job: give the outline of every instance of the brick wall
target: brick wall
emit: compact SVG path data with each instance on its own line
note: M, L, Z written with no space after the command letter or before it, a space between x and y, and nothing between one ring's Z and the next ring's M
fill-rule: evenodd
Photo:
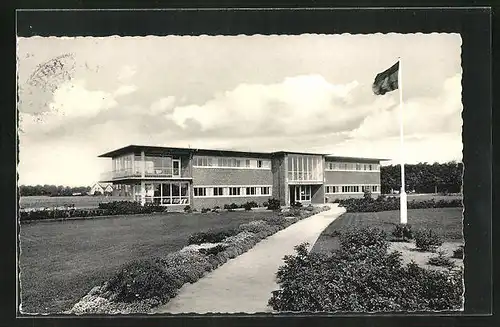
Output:
M380 184L380 172L350 171L325 171L325 185L338 184L344 185L361 184Z
M271 169L242 169L220 168L199 168L193 167L193 186L202 185L273 185L273 177Z

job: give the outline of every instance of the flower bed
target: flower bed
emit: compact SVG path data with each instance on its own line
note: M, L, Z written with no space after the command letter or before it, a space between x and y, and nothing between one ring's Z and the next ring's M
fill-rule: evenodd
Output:
M98 208L82 209L76 209L72 208L64 209L45 209L41 210L19 211L19 217L21 222L28 221L39 220L56 219L81 218L114 215L139 214L147 214L155 212L163 212L167 210L166 207L159 206L154 204L146 204L145 206L141 206L138 202L126 201L115 201L107 203L100 203Z
M177 252L172 253L160 258L136 261L126 264L109 280L101 285L94 288L67 312L73 314L121 314L149 312L153 307L166 303L172 298L176 296L180 288L186 283L193 283L209 272L250 249L261 240L289 226L299 220L329 209L329 207L322 207L311 210L304 210L304 214L300 218L288 219L281 217L255 221L240 225L237 230L225 230L194 233L189 239L189 245ZM206 243L207 240L215 243Z
M462 309L463 275L462 269L451 269L439 271L421 268L415 262L403 266L401 252L388 252L388 244L385 233L379 230L366 228L344 232L340 236L340 248L331 254L319 253L308 253L306 245L296 247L297 255L285 256L285 264L278 269L277 278L280 289L273 292L269 304L275 311L284 311L363 312L422 311L457 310Z
M400 199L396 197L380 196L374 199L370 197L358 198L353 198L343 199L338 201L339 205L346 208L346 212L375 212L396 210L400 210ZM462 207L463 205L461 199L443 200L437 200L432 199L420 201L412 200L407 203L407 209L443 208L454 207Z

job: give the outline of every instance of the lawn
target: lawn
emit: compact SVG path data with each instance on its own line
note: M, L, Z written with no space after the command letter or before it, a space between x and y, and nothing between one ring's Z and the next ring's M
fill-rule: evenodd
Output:
M312 251L322 252L325 251L330 251L338 247L338 238L333 236L336 231L340 232L346 228L357 227L377 227L382 229L389 233L393 230L393 224L399 222L399 210L392 211L357 213L345 213L329 225L322 233L315 244ZM462 231L462 208L432 208L428 209L416 209L408 210L408 224L412 224L412 229L416 230L424 228L432 230L440 234L445 242L463 242Z
M253 212L231 212L196 214L171 213L147 216L120 216L103 219L79 220L22 224L20 228L20 242L21 249L20 260L22 292L21 298L23 313L52 313L61 312L68 309L90 290L94 286L98 285L110 277L119 266L133 260L159 256L179 250L186 245L189 234L213 228L236 227L242 223L268 216L273 213L257 211Z
M446 200L444 201L449 201L457 199L462 199L462 195L460 194L451 194L447 195L433 194L407 194L407 200L410 201L414 200L417 201L423 201L430 200L434 199L435 201ZM391 197L395 197L399 198L399 195L395 195L391 194L386 196Z
M118 201L130 201L130 197L108 196L61 196L57 197L41 196L25 196L20 197L19 206L22 209L27 209L47 207L49 208L62 206L73 205L77 208L89 208L98 207L99 203L105 202Z

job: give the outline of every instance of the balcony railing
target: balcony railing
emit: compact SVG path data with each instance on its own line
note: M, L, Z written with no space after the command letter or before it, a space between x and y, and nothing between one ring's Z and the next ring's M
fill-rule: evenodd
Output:
M127 178L141 177L142 173L140 169L126 169L124 170L109 171L101 174L100 179L102 181L110 181L118 179ZM144 175L146 177L155 177L162 178L177 177L181 177L180 170L179 168L166 167L154 167L152 168L146 168Z

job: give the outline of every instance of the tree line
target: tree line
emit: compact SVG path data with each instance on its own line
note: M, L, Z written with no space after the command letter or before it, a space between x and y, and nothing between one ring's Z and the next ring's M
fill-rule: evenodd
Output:
M87 186L72 187L59 185L59 186L54 185L50 185L44 184L46 185L34 185L36 186L28 185L23 185L19 186L19 191L21 196L70 196L75 193L80 193L83 195L90 191L91 187Z
M457 193L461 192L463 164L453 161L441 164L437 163L431 164L426 163L410 164L405 164L405 186L406 191L414 191L417 193ZM401 172L400 165L381 166L381 189L382 193L390 193L392 189L399 191L401 187Z

